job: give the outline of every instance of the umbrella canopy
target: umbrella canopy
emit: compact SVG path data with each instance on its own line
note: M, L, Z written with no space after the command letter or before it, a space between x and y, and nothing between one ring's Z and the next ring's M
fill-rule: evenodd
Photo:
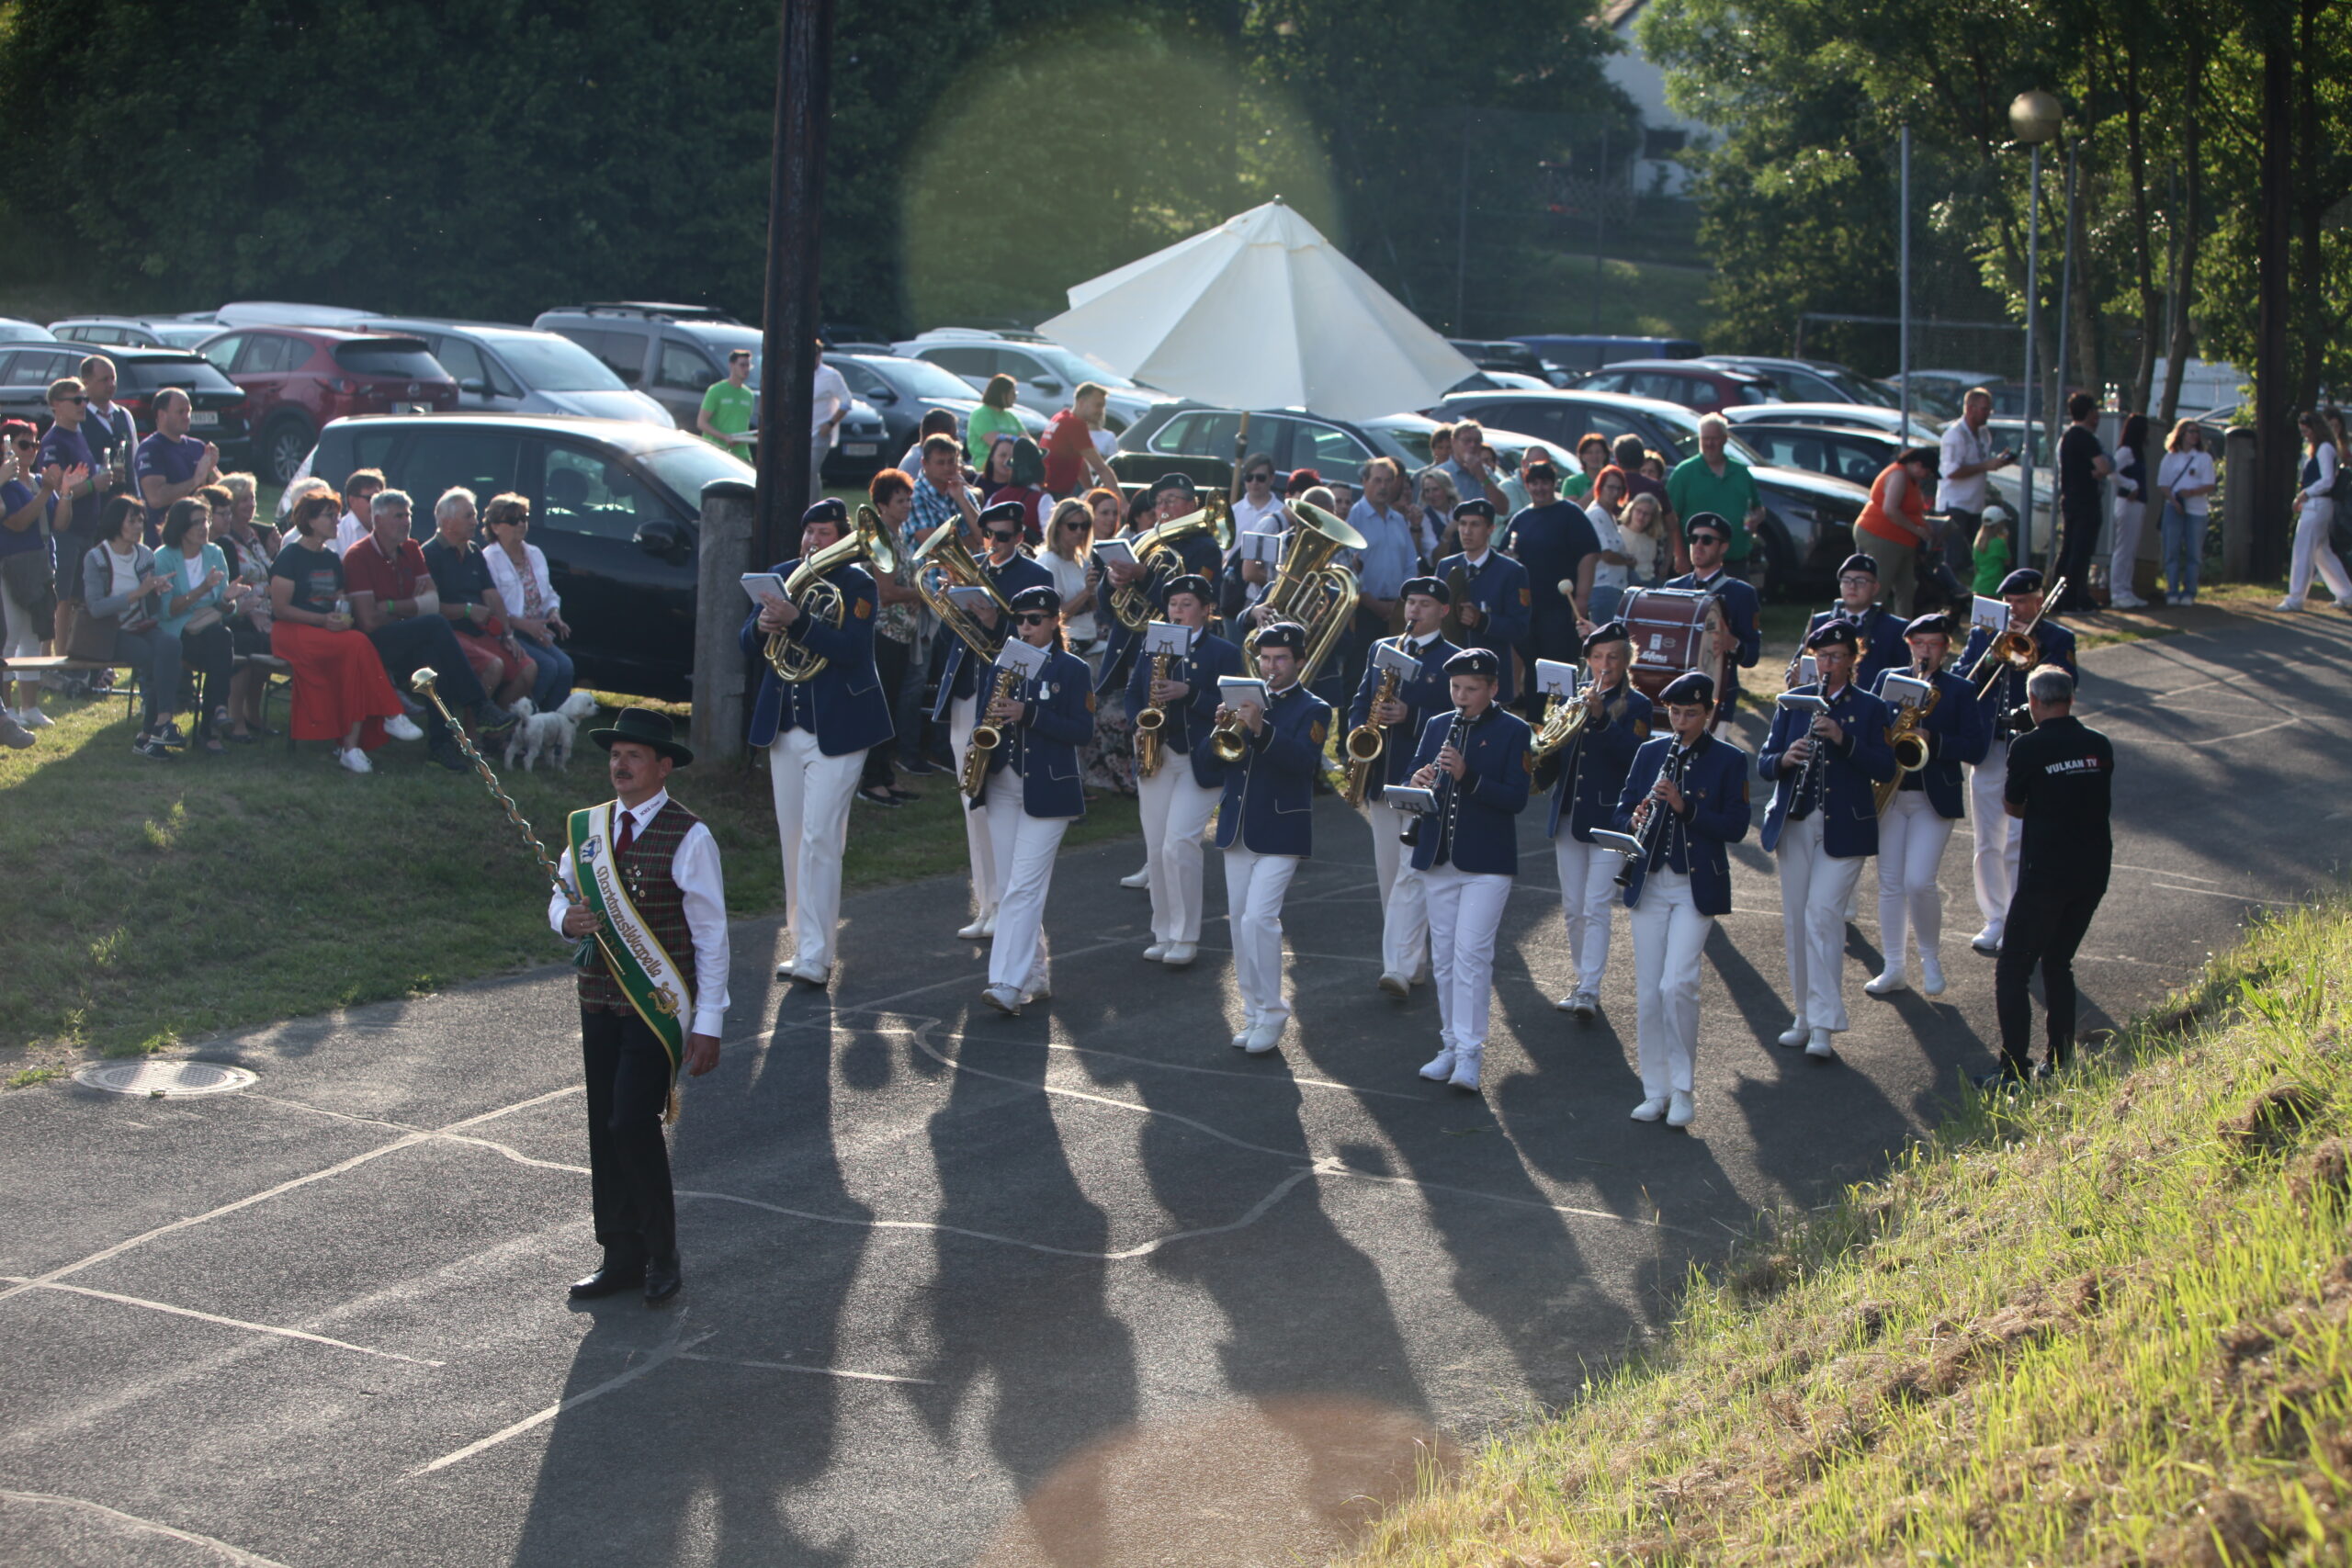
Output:
M1143 383L1204 402L1244 410L1297 407L1348 420L1427 407L1476 367L1327 241L1306 220L1277 200L1068 290L1070 310L1040 324L1042 334Z

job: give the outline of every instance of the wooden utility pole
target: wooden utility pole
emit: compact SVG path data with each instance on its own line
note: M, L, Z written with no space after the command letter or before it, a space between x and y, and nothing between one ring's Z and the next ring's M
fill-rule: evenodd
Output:
M811 429L820 309L819 272L833 0L781 0L759 408L757 558L763 565L796 553L799 516L810 493Z
M2292 33L2284 0L2267 0L2257 12L2263 49L2257 210L2257 333L2254 370L2256 442L2248 575L2260 581L2282 576L2288 564L2292 522L2286 514L2294 486L2297 436L2289 380L2287 332L2291 311L2289 281L2294 137Z

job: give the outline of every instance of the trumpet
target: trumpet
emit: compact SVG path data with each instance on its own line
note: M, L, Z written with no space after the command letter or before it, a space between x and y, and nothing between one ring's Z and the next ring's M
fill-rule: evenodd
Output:
M840 627L846 607L840 590L825 579L836 567L862 560L871 561L880 574L888 575L896 570L896 554L880 516L871 505L859 504L851 535L807 557L786 581L783 592L803 615ZM824 670L830 660L813 652L787 629L771 633L764 647L765 659L779 679L789 683L805 682Z
M1138 711L1133 724L1136 736L1136 767L1139 776L1154 777L1162 762L1165 739L1163 732L1169 716L1164 707L1154 703ZM1169 680L1175 661L1173 654L1154 655L1150 667L1149 682L1155 683Z
M992 754L1003 739L1001 728L985 720L985 714L996 702L1012 698L1019 685L1019 672L1012 669L997 669L987 701L981 706L982 721L975 726L968 738L967 747L959 778L959 787L967 800L978 802L985 792Z
M1348 761L1340 795L1351 807L1362 806L1367 793L1374 767L1385 750L1385 728L1369 720L1348 732L1343 743ZM1370 707L1373 711L1396 699L1400 681L1399 672L1393 667L1384 670Z
M1184 539L1204 535L1215 537L1223 552L1231 552L1237 534L1230 506L1223 496L1214 496L1203 509L1170 520L1135 536L1129 542L1146 574L1136 581L1114 589L1109 602L1113 613L1130 632L1139 633L1160 611L1155 596L1159 585L1183 572L1184 565L1177 545Z
M934 583L925 567L935 567L951 586L984 588L1001 617L1011 617L1010 604L960 537L960 519L950 518L917 547L910 561L915 567L914 586L931 611L980 660L992 662L1003 634L989 632L972 615L950 598L944 586Z
M2062 601L2068 585L2063 577L2046 593L2034 617L2022 628L2007 629L1990 640L1966 679L1978 687L1978 700L1988 694L2007 666L2029 671L2040 659L2040 641L2032 635L2052 604Z

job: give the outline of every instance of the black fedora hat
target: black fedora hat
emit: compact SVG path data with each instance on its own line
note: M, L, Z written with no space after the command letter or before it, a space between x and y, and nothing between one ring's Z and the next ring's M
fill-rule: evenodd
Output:
M590 730L590 738L608 751L616 741L628 741L648 745L678 766L689 765L695 758L691 749L674 738L673 722L669 716L653 710L633 706L620 709L612 727Z

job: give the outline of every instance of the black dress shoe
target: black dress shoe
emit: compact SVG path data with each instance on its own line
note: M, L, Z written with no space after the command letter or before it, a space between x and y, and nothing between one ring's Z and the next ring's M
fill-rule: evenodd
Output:
M643 1271L644 1295L648 1305L659 1305L677 1293L683 1284L680 1258L673 1253L664 1258L657 1258L648 1263Z
M639 1262L624 1264L608 1258L594 1273L573 1283L569 1290L570 1298L576 1301L601 1298L636 1288L645 1280L647 1273L646 1264Z

